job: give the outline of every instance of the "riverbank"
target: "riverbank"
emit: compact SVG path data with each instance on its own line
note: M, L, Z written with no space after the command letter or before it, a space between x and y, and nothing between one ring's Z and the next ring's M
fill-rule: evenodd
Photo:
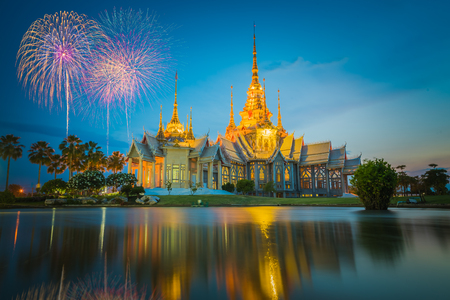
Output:
M244 206L314 206L337 207L364 207L358 198L324 198L320 197L310 198L280 198L252 196L234 195L169 195L165 196L159 196L161 200L155 207L189 207L194 204L199 200L203 202L207 202L210 207L227 207L231 206L235 207ZM390 207L430 208L450 208L450 195L442 196L426 196L426 203L414 204L399 204L397 207L397 202L406 200L410 197L398 197L392 198ZM45 206L44 202L38 202L7 204L0 204L0 209L17 208L42 208L65 207L77 208L78 207L117 207L121 205L114 204L74 205ZM139 204L130 204L120 207L139 207L144 206Z

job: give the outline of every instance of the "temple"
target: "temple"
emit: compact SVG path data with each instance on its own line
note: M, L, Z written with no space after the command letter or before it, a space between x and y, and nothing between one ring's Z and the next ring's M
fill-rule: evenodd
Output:
M347 158L346 145L334 148L330 141L306 144L303 136L295 137L293 132L289 134L282 124L280 101L280 91L278 91L278 109L276 126L271 120L272 114L267 107L264 78L261 86L258 73L256 45L256 39L254 34L252 80L247 92L247 99L243 110L239 112L241 120L238 126L234 121L233 94L231 86L231 104L230 119L224 135L219 135L216 141L212 141L208 134L200 137L195 137L193 133L192 106L185 125L181 123L178 116L177 89L177 75L175 75L175 97L171 119L164 129L161 108L158 132L154 135L145 131L141 140L134 139L127 154L128 172L137 174L138 184L146 188L165 187L166 182L170 181L173 188L187 188L199 182L208 189L221 189L223 184L230 182L235 184L242 179L249 179L255 182L254 195L264 195L263 188L266 183L272 181L276 184L276 197L298 197L341 196L348 191L348 175L352 175L361 162L361 155Z

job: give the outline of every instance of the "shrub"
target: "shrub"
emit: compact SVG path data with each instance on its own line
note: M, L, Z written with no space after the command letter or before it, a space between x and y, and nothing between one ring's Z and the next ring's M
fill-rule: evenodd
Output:
M132 188L131 184L126 185L122 186L121 191L121 193L126 195L128 197L130 194L132 190Z
M195 184L194 185L191 181L190 186L190 191L191 195L194 195L197 190L203 185L201 184L203 183L199 182Z
M86 191L90 194L94 193L98 194L102 187L104 187L105 182L105 178L102 172L98 171L84 171L86 172L77 174L70 179L67 185L67 188L74 191Z
M237 181L236 189L238 193L241 193L246 194L252 191L254 191L255 187L255 185L254 181L245 179L244 179Z
M167 181L165 184L167 191L168 189L168 193L170 196L170 192L172 191L172 183L171 181Z
M128 173L117 173L115 174L111 174L107 177L106 182L107 186L111 186L112 187L116 189L114 190L119 190L122 186L127 185L133 185L138 181L135 176L134 174Z
M13 193L9 191L3 191L5 192L0 192L0 203L6 203L11 204L15 202L15 197Z
M382 159L375 158L375 160L365 160L363 164L356 170L350 182L355 189L357 194L367 210L387 210L391 198L395 192L397 184L397 173L391 165Z
M67 183L61 179L53 179L55 180L50 180L48 181L42 186L41 191L42 193L49 194L64 194L66 190L67 186Z
M263 190L266 193L275 193L276 191L275 185L274 181L270 181L265 184L264 183Z
M145 193L145 189L141 186L136 186L132 188L131 193L132 194L134 194L138 196L138 199L141 193Z
M222 190L223 190L233 193L235 189L235 187L233 183L229 182L222 185Z

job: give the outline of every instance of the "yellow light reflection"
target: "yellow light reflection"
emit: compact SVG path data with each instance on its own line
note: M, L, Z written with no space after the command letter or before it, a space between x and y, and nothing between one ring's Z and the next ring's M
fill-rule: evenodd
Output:
M13 250L15 250L16 243L17 239L18 231L19 223L20 211L18 211L17 216L16 226L15 233L14 246Z
M56 208L53 208L52 220L51 231L50 245L49 250L52 246L53 236L54 229L54 225L55 217Z
M106 207L102 207L102 218L100 230L99 241L99 245L100 253L104 252L103 251L104 237L105 228L106 210L107 209Z

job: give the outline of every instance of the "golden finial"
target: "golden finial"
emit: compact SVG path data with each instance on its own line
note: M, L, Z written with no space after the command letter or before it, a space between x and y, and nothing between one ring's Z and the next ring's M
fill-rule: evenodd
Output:
M231 86L231 101L230 118L229 127L232 128L236 127L235 126L234 118L233 105L233 86Z
M265 86L265 78L263 78L263 93L264 109L264 118L262 119L266 120L267 118L267 108L266 101Z
M164 140L164 129L162 121L162 104L160 107L160 116L159 129L156 137L157 137L158 140Z
M177 75L177 71L176 70L175 81L175 98L173 112L172 118L170 122L169 123L181 124L178 117L177 100L177 79L178 79Z
M258 78L258 73L257 60L256 43L256 39L255 30L256 26L254 23L254 38L253 55L253 63L252 74L253 72L252 79L253 79L252 84L257 84L259 83Z
M277 126L280 130L282 127L281 117L280 106L280 94L279 96L280 91L278 89L278 122Z
M195 139L192 129L192 106L190 109L190 115L189 130L187 134L187 137L185 137L189 140L195 140Z

